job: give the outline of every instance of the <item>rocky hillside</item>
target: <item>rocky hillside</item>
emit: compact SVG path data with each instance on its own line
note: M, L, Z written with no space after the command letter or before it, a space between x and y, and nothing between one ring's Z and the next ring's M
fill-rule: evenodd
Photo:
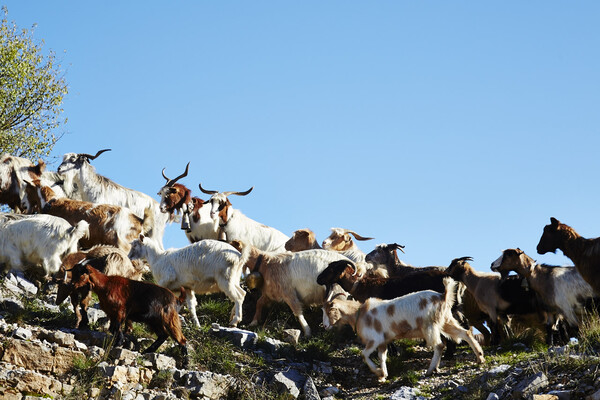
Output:
M202 329L185 327L189 348L189 370L181 369L181 356L171 341L162 346L158 354L142 354L137 351L153 341L152 336L141 326L135 326L132 341L124 348L113 348L103 328L102 311L95 309L89 311L94 331L69 330L75 320L70 305L55 306L52 286L43 293L21 276L9 274L2 278L0 288L0 331L4 337L0 345L0 399L30 399L41 396L59 399L93 398L110 399L302 399L600 399L600 360L598 356L600 329L597 318L586 329L586 336L576 344L548 349L535 340L534 335L525 334L516 340L496 348L485 348L486 363L481 366L475 364L470 348L461 346L454 359L442 361L441 371L430 378L423 375L433 353L416 342L397 342L397 355L388 357L389 381L379 385L360 357L361 344L355 342L352 331L324 332L320 329L312 339L300 339L294 319L285 307L276 308L267 317L267 324L256 332L220 327L227 321L231 304L218 296L201 299ZM321 313L317 309L308 317L310 325L317 326ZM250 304L245 314L252 314Z

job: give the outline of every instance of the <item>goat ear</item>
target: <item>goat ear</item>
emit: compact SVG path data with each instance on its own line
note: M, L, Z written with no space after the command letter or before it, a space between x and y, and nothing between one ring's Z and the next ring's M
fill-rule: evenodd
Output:
M560 223L556 218L552 217L550 218L551 224L552 226L557 227L559 224Z

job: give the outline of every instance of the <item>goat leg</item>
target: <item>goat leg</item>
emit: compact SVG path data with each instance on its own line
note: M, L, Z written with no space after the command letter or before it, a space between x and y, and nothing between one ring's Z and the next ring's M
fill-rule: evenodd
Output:
M156 352L161 345L165 342L169 335L165 334L160 334L162 335L159 335L155 342L151 345L145 350L144 349L143 353L151 353Z

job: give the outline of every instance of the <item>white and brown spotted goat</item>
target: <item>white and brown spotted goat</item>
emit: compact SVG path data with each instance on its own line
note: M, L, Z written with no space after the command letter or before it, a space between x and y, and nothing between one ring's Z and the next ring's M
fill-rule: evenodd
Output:
M464 329L452 315L453 295L456 283L449 277L444 279L445 292L441 293L430 290L420 291L390 300L383 300L371 298L362 303L355 300L346 299L332 291L323 308L323 324L326 329L330 329L337 324L347 324L351 326L365 345L362 353L364 360L380 382L384 382L388 375L386 363L387 351L387 344L397 339L408 338L422 338L435 352L426 373L428 376L438 369L444 345L441 338L442 334L458 342L466 340L474 352L478 363L484 363L483 352L470 331ZM369 357L377 349L381 367L379 368Z

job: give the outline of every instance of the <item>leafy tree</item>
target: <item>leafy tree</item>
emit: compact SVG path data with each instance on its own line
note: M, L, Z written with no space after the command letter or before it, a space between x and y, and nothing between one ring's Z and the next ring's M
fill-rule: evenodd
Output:
M55 61L55 54L51 51L46 57L42 53L43 40L37 45L33 39L33 31L19 30L14 22L7 21L8 11L4 5L2 11L4 15L0 27L0 154L4 153L32 159L49 154L56 141L62 136L53 133L59 126L66 123L66 119L61 119L63 97L67 94L68 90L59 65Z

